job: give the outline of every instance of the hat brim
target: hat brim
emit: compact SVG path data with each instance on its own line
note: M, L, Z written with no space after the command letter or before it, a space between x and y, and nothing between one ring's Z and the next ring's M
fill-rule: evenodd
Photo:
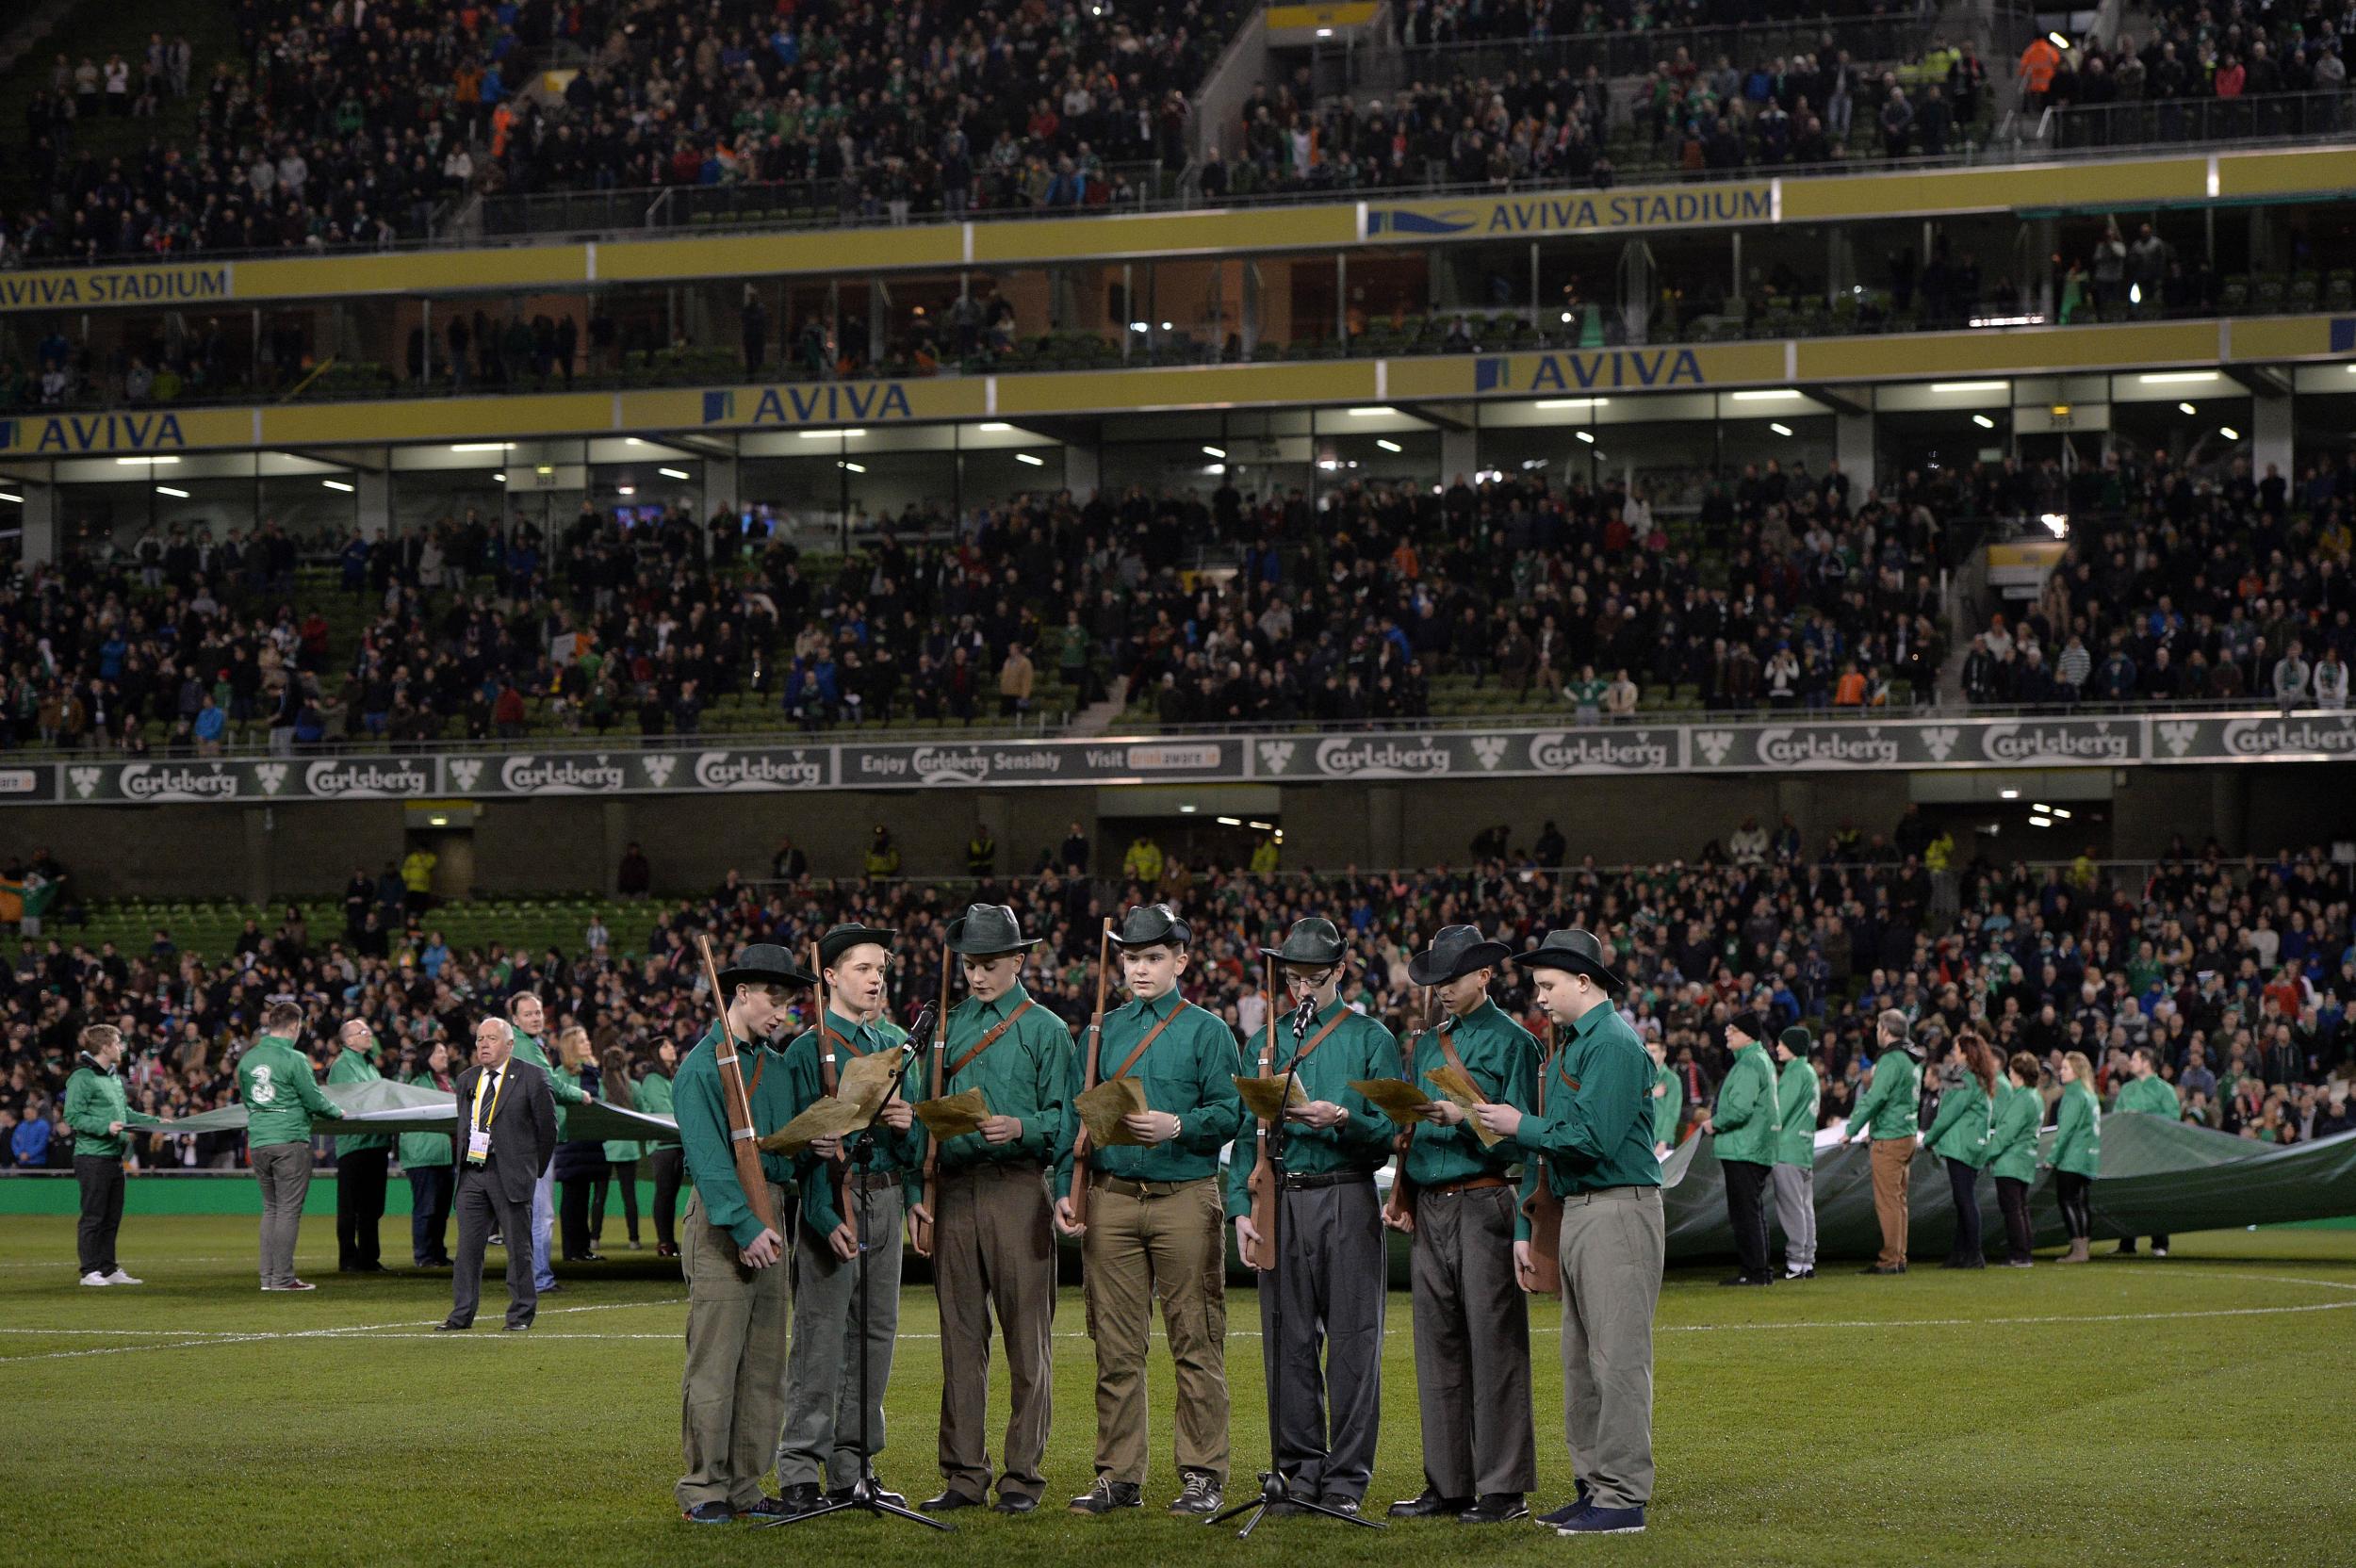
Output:
M1512 956L1512 950L1502 942L1485 940L1472 944L1462 950L1446 966L1434 961L1434 955L1429 952L1414 955L1409 961L1409 974L1412 982L1422 987L1443 984L1482 968L1495 968Z
M1027 950L1038 945L1044 939L1039 937L1023 938L1017 930L1017 941L1005 945L971 945L964 940L965 917L959 916L950 922L945 931L944 945L951 951L969 956L991 956Z
M1307 955L1288 952L1283 947L1263 947L1258 950L1262 956L1276 959L1282 963L1311 965L1329 965L1341 962L1347 955L1347 944L1337 944L1329 952Z
M871 943L890 950L898 934L897 928L878 928L860 926L851 930L826 934L820 940L820 953L822 967L832 967L843 953L853 947Z
M797 969L777 970L764 967L732 967L718 972L718 983L722 997L729 995L738 985L746 984L780 985L808 988L817 984L816 977Z
M1627 988L1626 981L1607 966L1562 948L1539 947L1517 955L1514 961L1523 968L1555 968L1586 975L1612 993L1624 992Z

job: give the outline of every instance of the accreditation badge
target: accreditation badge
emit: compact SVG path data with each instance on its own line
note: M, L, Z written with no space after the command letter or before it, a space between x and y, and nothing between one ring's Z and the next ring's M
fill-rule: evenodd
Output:
M481 1164L486 1161L491 1150L492 1134L486 1128L475 1127L470 1129L467 1152L468 1162L474 1164Z

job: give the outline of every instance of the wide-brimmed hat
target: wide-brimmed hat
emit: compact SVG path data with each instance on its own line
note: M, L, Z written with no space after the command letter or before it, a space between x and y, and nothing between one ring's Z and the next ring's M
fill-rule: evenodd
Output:
M788 949L774 943L753 943L741 950L728 967L719 971L718 983L723 1001L732 994L738 984L758 984L810 987L816 983L815 977L802 969Z
M1042 939L1022 935L1016 915L1007 906L974 904L948 923L944 943L951 951L972 956L989 956L1024 950L1036 945Z
M1604 962L1602 943L1591 933L1579 928L1563 928L1547 933L1538 945L1516 956L1515 962L1526 968L1556 968L1585 975L1614 995L1626 989L1626 982Z
M1326 966L1338 963L1346 955L1347 945L1334 923L1323 917L1308 917L1295 923L1278 947L1261 947L1260 953L1284 963L1309 966Z
M1477 927L1466 924L1445 926L1435 935L1430 948L1410 957L1409 973L1412 983L1423 986L1437 986L1483 968L1494 968L1512 955L1507 944L1484 939Z
M1165 904L1153 904L1134 906L1125 912L1112 931L1111 940L1117 946L1125 948L1162 944L1185 947L1190 940L1190 927Z
M897 935L896 928L876 928L855 923L835 925L821 936L819 942L821 967L832 967L844 952L858 945L872 943L890 948Z

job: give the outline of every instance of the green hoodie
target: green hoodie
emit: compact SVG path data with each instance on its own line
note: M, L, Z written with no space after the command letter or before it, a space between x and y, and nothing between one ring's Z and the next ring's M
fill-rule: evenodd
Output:
M556 1103L557 1137L560 1142L566 1140L566 1105L585 1103L591 1100L572 1071L558 1070L534 1037L516 1028L514 1033L513 1055L540 1069L548 1079L552 1096Z
M346 1048L340 1051L328 1070L326 1082L333 1085L379 1081L382 1076L370 1053ZM336 1155L393 1148L396 1140L392 1135L366 1135L339 1134L336 1138Z
M1775 1072L1762 1044L1754 1040L1736 1051L1732 1067L1722 1084L1711 1116L1713 1149L1721 1162L1733 1161L1770 1165L1776 1161L1780 1131Z
M2170 1084L2155 1074L2149 1078L2132 1079L2119 1089L2113 1106L2114 1112L2130 1112L2155 1115L2171 1121L2179 1119L2181 1113L2177 1092Z
M1873 1061L1870 1084L1857 1099L1846 1122L1846 1135L1853 1138L1869 1126L1873 1141L1891 1141L1917 1135L1922 1069L1920 1064L1904 1047L1892 1047Z
M121 1160L127 1151L127 1136L110 1132L111 1123L132 1121L123 1080L116 1071L97 1069L87 1054L67 1082L61 1119L74 1132L74 1155Z
M1664 1064L1656 1070L1652 1079L1653 1138L1656 1144L1675 1147L1684 1108L1684 1096L1682 1081L1675 1070Z
M1777 1103L1780 1127L1775 1163L1812 1170L1814 1132L1821 1105L1821 1085L1817 1074L1807 1058L1796 1056L1781 1068L1777 1083Z
M237 1069L237 1095L248 1110L248 1149L310 1142L313 1119L341 1119L342 1111L320 1091L309 1058L284 1037L263 1035L240 1056Z
M412 1133L401 1135L398 1139L398 1159L404 1169L435 1166L450 1167L454 1164L454 1135L440 1133ZM434 1080L430 1070L421 1070L405 1081L411 1086L434 1089L442 1087Z
M1932 1153L1939 1158L1958 1160L1978 1169L1988 1163L1995 1119L1994 1105L1975 1076L1967 1071L1960 1084L1943 1090L1933 1121L1923 1137Z
M2034 1088L2016 1087L2007 1081L2000 1083L1995 1125L1988 1151L1988 1164L1994 1177L2034 1184L2037 1174L2038 1134L2043 1113L2043 1101Z
M2050 1163L2058 1170L2091 1178L2099 1175L2101 1108L2089 1086L2078 1081L2064 1086L2056 1106L2056 1135L2050 1152Z

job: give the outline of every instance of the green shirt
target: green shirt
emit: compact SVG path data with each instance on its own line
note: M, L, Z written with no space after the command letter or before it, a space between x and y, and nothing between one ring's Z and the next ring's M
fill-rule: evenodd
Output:
M2115 1112L2134 1112L2159 1116L2172 1121L2180 1118L2180 1106L2177 1093L2173 1086L2155 1074L2149 1078L2133 1079L2119 1089L2113 1107Z
M1558 1197L1618 1186L1658 1186L1662 1179L1654 1148L1651 1091L1655 1077L1650 1058L1631 1026L1613 1005L1599 1002L1569 1028L1547 1072L1545 1115L1527 1110L1514 1136L1499 1144L1525 1160L1521 1186L1524 1199L1534 1194L1541 1168ZM1516 1238L1526 1239L1530 1230L1526 1214L1516 1209Z
M1677 1072L1664 1064L1656 1069L1652 1082L1653 1134L1656 1145L1675 1146L1684 1108L1683 1084Z
M127 1136L110 1131L112 1122L131 1122L124 1084L117 1072L98 1070L87 1065L77 1067L67 1082L61 1119L74 1132L74 1155L121 1160L127 1151Z
M2091 1179L2099 1174L2101 1108L2090 1086L2080 1081L2065 1085L2056 1104L2056 1133L2050 1153L2050 1163L2056 1168Z
M734 1161L716 1057L717 1020L682 1060L670 1086L688 1174L711 1223L728 1231L741 1248L759 1238L762 1226L744 1193ZM744 1070L754 1134L763 1136L783 1127L796 1112L781 1054L771 1048L745 1049L740 1041L740 1069ZM794 1177L794 1160L780 1152L761 1152L760 1158L766 1179L790 1190Z
M1098 1053L1099 1075L1109 1079L1147 1034L1169 1021L1127 1075L1141 1085L1147 1109L1177 1116L1181 1127L1171 1139L1154 1146L1121 1146L1092 1151L1091 1168L1101 1173L1137 1182L1183 1183L1217 1176L1220 1152L1236 1136L1246 1119L1234 1078L1244 1070L1235 1037L1215 1014L1185 1001L1174 989L1150 1001L1134 1000L1105 1014ZM1055 1190L1059 1198L1070 1194L1073 1162L1069 1144L1058 1167ZM1076 1051L1071 1085L1074 1098L1084 1085L1086 1060Z
M1285 1125L1284 1151L1287 1170L1298 1175L1316 1175L1353 1169L1370 1175L1387 1158L1395 1135L1392 1124L1368 1100L1349 1086L1353 1081L1397 1077L1399 1071L1397 1040L1379 1021L1354 1010L1338 997L1317 1013L1299 1047L1304 1047L1331 1023L1332 1031L1300 1067L1296 1080L1308 1102L1328 1101L1349 1111L1348 1119L1332 1129L1316 1129L1295 1120ZM1259 1123L1247 1114L1229 1158L1227 1216L1232 1219L1251 1213L1250 1176L1257 1163ZM1286 1015L1278 1018L1270 1069L1281 1079L1293 1064L1297 1051ZM1258 1071L1263 1037L1243 1042L1247 1074Z
M1846 1136L1853 1137L1869 1126L1873 1141L1890 1141L1917 1135L1922 1068L1920 1063L1901 1046L1885 1051L1873 1063L1868 1086L1857 1099L1846 1124Z
M240 1056L236 1071L239 1098L248 1109L248 1149L309 1142L314 1117L340 1119L343 1112L320 1092L310 1059L284 1038L264 1035Z
M1924 1132L1924 1140L1933 1154L1940 1158L1959 1160L1977 1168L1987 1166L1996 1113L1991 1098L1984 1091L1977 1077L1967 1071L1961 1083L1942 1091L1931 1126Z
M1726 1078L1722 1082L1710 1120L1714 1151L1721 1162L1734 1161L1771 1165L1777 1159L1781 1127L1777 1107L1777 1088L1775 1072L1763 1044L1755 1040L1738 1049Z
M912 1123L907 1132L893 1132L877 1120L859 1169L900 1172L908 1198L920 1196L924 1135L922 1123ZM812 1234L823 1239L843 1223L832 1163L805 1152L795 1162L805 1225L815 1227ZM797 1037L784 1051L790 1102L788 1120L825 1096L819 1031L813 1028ZM857 1056L896 1049L906 1033L882 1023L858 1024L829 1008L824 1025L835 1038L827 1047ZM849 1063L838 1059L838 1071Z
M2039 1126L2042 1121L2043 1102L2034 1088L2021 1088L2004 1081L1999 1086L1995 1123L1988 1152L1988 1164L1995 1177L2031 1184L2036 1180Z
M1795 1056L1783 1066L1777 1079L1777 1104L1780 1128L1774 1163L1812 1170L1814 1162L1813 1137L1821 1104L1821 1085L1814 1068L1805 1057Z
M381 1080L382 1075L369 1054L347 1048L340 1051L330 1066L326 1078L328 1084L356 1084ZM342 1154L391 1149L397 1139L390 1134L355 1135L347 1134L336 1136L335 1151L339 1158Z
M936 1044L943 1075L942 1096L979 1088L991 1115L1013 1117L1022 1123L1022 1134L1006 1143L991 1145L977 1132L952 1138L941 1145L937 1165L945 1173L985 1165L1033 1162L1047 1168L1060 1161L1077 1124L1067 1097L1072 1075L1072 1042L1069 1028L1045 1005L1023 1006L1031 998L1019 984L990 1003L970 995L950 1011ZM947 1070L1010 1017L1016 1021L986 1050L951 1077ZM909 1099L927 1098L920 1084L912 1084Z
M454 1144L456 1134L450 1133L413 1133L401 1135L397 1141L399 1162L404 1169L428 1167L449 1167L454 1165ZM413 1086L439 1089L430 1070L421 1070L405 1081ZM454 1130L461 1124L453 1121Z
M1442 1023L1468 1072L1492 1103L1511 1104L1528 1114L1536 1104L1537 1047L1530 1033L1485 998L1470 1014L1443 1020ZM1418 1188L1430 1188L1481 1176L1509 1177L1523 1156L1514 1139L1483 1148L1469 1119L1451 1126L1427 1122L1415 1126L1405 1163L1406 1178ZM1428 1029L1417 1036L1406 1077L1426 1092L1434 1093L1424 1075L1446 1064L1440 1029Z
M540 1069L548 1080L556 1109L557 1138L561 1142L566 1139L565 1105L588 1102L590 1098L571 1072L558 1070L534 1037L516 1028L514 1032L513 1055Z

